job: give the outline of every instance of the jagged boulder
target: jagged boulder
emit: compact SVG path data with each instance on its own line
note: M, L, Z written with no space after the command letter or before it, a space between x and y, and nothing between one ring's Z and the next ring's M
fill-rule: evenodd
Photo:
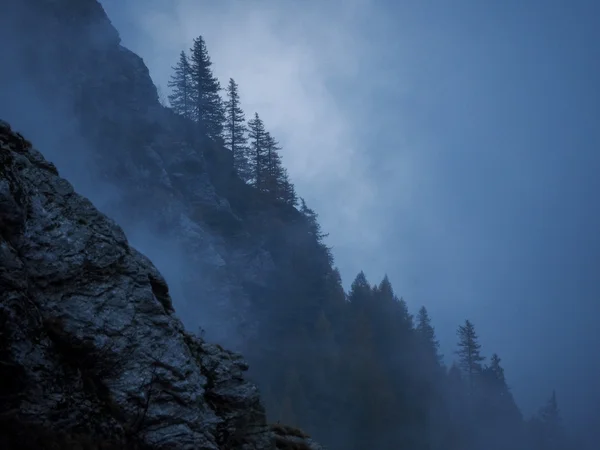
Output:
M233 449L319 449L317 445L301 434L268 428L257 388L242 377L247 365L240 356L188 333L175 315L167 284L148 258L131 247L120 227L74 191L70 183L60 177L56 168L6 123L0 122L0 431L0 448L118 448Z

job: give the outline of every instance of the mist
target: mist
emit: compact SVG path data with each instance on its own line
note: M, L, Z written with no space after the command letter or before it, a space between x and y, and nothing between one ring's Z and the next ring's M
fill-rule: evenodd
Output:
M193 332L209 330L215 340L239 349L242 337L231 329L238 325L228 312L226 320L217 310L229 301L228 291L236 288L211 281L213 270L219 266L219 252L213 248L218 240L207 230L194 225L183 212L181 205L173 201L156 208L146 186L138 184L150 175L147 162L131 152L132 138L114 135L102 123L98 123L97 106L106 122L122 120L133 136L139 134L141 123L126 117L137 100L150 104L146 119L149 125L170 118L169 112L158 104L156 88L152 85L142 85L115 101L107 96L103 105L83 105L77 101L86 94L81 92L81 87L68 82L100 86L105 78L120 70L118 57L129 57L129 51L120 47L115 61L101 62L102 69L90 74L89 69L97 55L83 55L89 50L85 45L102 49L106 43L119 42L119 36L103 21L101 5L88 9L92 12L87 23L81 23L86 40L82 49L72 48L74 55L71 61L62 58L60 46L70 45L79 29L60 29L60 19L53 23L39 11L40 3L24 2L11 7L2 18L2 38L12 44L5 47L6 58L12 63L2 72L0 94L0 115L38 147L47 159L56 165L61 175L71 182L77 191L92 200L95 206L123 227L131 244L149 257L169 282L170 290L180 316L187 328ZM19 25L24 20L40 32L56 37L55 42L36 43L36 35L24 33ZM61 17L63 4L48 5L45 14ZM137 64L136 57L128 61L130 70L143 72ZM199 237L192 246L181 238L183 228L189 239ZM165 226L179 230L172 233L160 232ZM244 301L241 297L235 307L241 307ZM219 302L213 301L213 295L221 298ZM170 148L173 157L177 154Z
M455 325L466 315L483 328L484 346L503 354L512 387L525 411L533 411L553 387L560 391L566 416L595 406L600 398L600 360L585 355L600 344L600 334L594 326L600 292L598 279L600 215L595 205L598 190L600 94L597 86L599 38L594 19L599 11L594 2L510 2L497 7L464 1L446 7L369 1L357 2L340 12L331 4L310 2L301 9L289 10L290 4L225 2L217 5L180 0L160 7L145 2L103 2L126 43L146 59L156 83L164 88L179 50L188 48L191 37L203 33L214 52L215 71L221 80L233 75L240 85L244 105L249 111L258 110L272 121L286 149L284 156L299 190L318 211L346 285L361 268L375 278L387 273L413 310L425 303L433 315L446 354L452 357ZM312 152L320 152L320 142L305 142L310 136L329 136L339 126L352 141L352 154L342 145L329 145L325 161ZM348 201L355 210L350 219L340 204L339 191L355 196L346 186L354 186L367 198ZM317 115L323 112L329 120L316 124L278 119L278 115ZM283 75L276 64L260 70L251 61L281 61L281 57L299 71ZM342 165L334 181L320 174L336 163L338 154L349 165L363 168L359 173Z
M282 158L298 191L318 214L346 289L362 269L372 283L387 275L413 315L423 303L431 313L447 366L455 360L456 329L467 317L477 325L485 354L500 353L512 392L524 415L533 414L555 388L567 423L592 443L600 421L600 359L595 356L600 337L596 321L599 316L600 214L596 205L600 159L600 62L600 34L595 25L600 9L594 2L505 2L500 7L462 0L447 6L366 0L351 2L342 10L331 2L308 2L301 8L289 2L105 1L101 2L126 47L141 56L162 96L168 92L167 84L180 51L189 49L193 37L204 35L217 75L223 86L230 76L236 78L247 117L257 110L283 146ZM211 338L242 350L245 337L236 330L241 321L251 329L259 325L238 284L219 285L219 260L229 245L209 229L194 262L180 238L158 232L145 214L134 214L128 206L126 186L103 176L107 168L97 159L113 155L99 152L91 133L82 132L81 118L63 92L40 94L40 79L47 81L64 69L49 56L42 64L43 72L31 73L21 51L28 45L25 37L18 46L6 46L11 68L0 76L0 116L26 135L77 189L124 228L132 244L151 258L169 282L178 314L189 329L207 328ZM3 21L3 42L25 34ZM230 323L231 298L241 298L240 318ZM212 305L215 297L228 304L226 314ZM156 105L153 122L169 115ZM246 242L239 259L256 249ZM207 300L197 302L199 285ZM94 31L106 40L104 28Z

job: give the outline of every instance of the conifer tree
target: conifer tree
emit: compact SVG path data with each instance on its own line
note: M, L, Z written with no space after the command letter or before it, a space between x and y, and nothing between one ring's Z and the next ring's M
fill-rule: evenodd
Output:
M318 215L314 210L308 207L304 199L300 197L301 208L300 206L300 211L307 221L310 229L310 233L316 238L319 243L321 243L323 238L327 237L329 235L326 233L322 233L320 224L319 224L317 219ZM365 274L361 272L363 278ZM365 280L366 283L366 277Z
M283 183L282 176L282 165L279 151L282 149L268 130L265 134L265 146L266 150L265 155L265 171L264 176L265 184L264 189L271 194L274 198L278 198Z
M295 189L294 185L290 181L288 172L286 168L282 166L281 179L281 187L279 195L279 199L292 206L296 206L298 202L298 198Z
M181 51L178 63L172 68L174 71L168 83L171 92L168 96L169 103L174 112L191 120L193 111L192 98L192 90L191 69L189 61L185 52Z
M398 314L400 309L391 283L386 273L380 284L372 288L373 301L366 304L369 308L369 314L377 336L377 345L383 353L393 352L394 348L397 344L395 337L398 333L400 326Z
M541 450L567 450L567 437L564 429L555 391L553 391L551 396L546 405L540 409L534 423L537 422L537 426L535 430L539 448Z
M490 365L486 368L493 377L498 383L498 384L502 386L506 386L506 381L503 367L500 365L501 359L495 352L490 359Z
M202 126L206 133L206 135L217 142L222 141L223 129L225 118L223 103L219 94L221 88L218 79L213 75L211 67L212 65L203 37L199 36L198 38L194 39L190 58L192 97L192 118Z
M363 303L367 301L371 298L372 293L372 289L367 280L365 273L362 271L360 271L355 278L351 285L349 295L348 293L348 298L351 303ZM304 205L304 201L302 200L302 201Z
M282 201L294 206L298 203L298 199L296 195L295 189L289 178L288 172L283 166L279 152L282 149L276 139L265 129L264 122L256 112L254 116L248 123L248 136L250 141L248 146L247 155L249 179L252 185L258 189L269 194L274 199ZM309 211L306 208L304 212Z
M249 163L251 177L250 179L253 186L262 190L264 187L264 176L266 161L266 133L262 119L259 117L258 113L255 113L254 118L249 121L248 124L250 142Z
M431 323L431 319L425 306L422 306L418 312L416 322L416 332L419 338L429 355L435 357L433 358L440 364L442 360L442 355L439 354L439 342L436 337L434 328Z
M467 376L471 392L474 386L474 382L477 375L481 373L482 369L481 362L486 359L480 354L481 345L479 344L478 337L473 324L468 320L466 320L464 325L459 326L457 332L459 339L457 353L459 357L459 363L460 367Z
M413 316L409 312L408 306L406 302L403 297L395 297L396 310L397 310L396 316L399 320L399 323L403 324L405 328L409 329L413 329L414 324L413 320Z
M551 396L546 405L540 409L539 414L538 414L543 424L550 429L554 430L558 430L561 426L561 422L560 412L555 391L553 391Z
M250 178L248 156L248 152L245 119L243 110L241 109L237 83L231 77L226 90L227 96L225 103L225 111L224 140L225 145L232 153L234 169L240 178L247 182Z
M385 274L384 277L378 286L377 285L376 291L379 295L379 297L385 301L389 301L394 302L395 297L392 285L387 274Z
M405 301L397 297L388 276L386 274L380 283L372 288L372 295L373 301L366 303L364 310L370 317L374 327L377 345L381 358L389 359L390 355L397 352L402 353L406 356L406 352L409 340L408 338L412 333L413 324L412 319ZM396 355L397 359L402 356Z

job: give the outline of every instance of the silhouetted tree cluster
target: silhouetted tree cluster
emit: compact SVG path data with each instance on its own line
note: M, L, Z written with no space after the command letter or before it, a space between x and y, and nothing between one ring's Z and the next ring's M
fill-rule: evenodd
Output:
M302 427L332 449L369 450L407 449L418 450L571 450L560 416L555 393L535 417L524 420L512 396L500 357L494 353L487 364L475 325L468 319L457 328L456 360L446 367L429 313L424 306L413 317L404 300L396 294L387 275L378 285L371 285L363 272L359 273L346 294L316 214L296 193L281 160L281 146L268 130L257 112L246 120L236 82L230 78L222 100L220 83L212 73L210 59L203 39L199 36L194 42L189 56L183 51L171 77L169 101L174 112L196 123L205 135L231 151L234 171L261 196L296 206L295 215L278 221L272 219L266 246L278 267L267 284L247 285L258 318L244 350L251 363L251 372L261 388L271 419Z
M289 178L287 170L283 167L280 153L282 149L279 143L266 128L258 113L247 121L241 105L238 84L231 77L225 90L225 100L219 95L222 90L219 80L213 75L211 62L204 39L200 36L193 41L189 57L185 51L181 52L168 85L171 91L168 97L172 110L179 115L197 123L201 132L214 141L223 145L231 152L234 170L240 178L274 200L293 205L298 204L295 189Z
M257 345L258 351L247 350L255 364L268 367L269 376L259 379L265 393L268 410L274 418L305 428L332 448L363 449L491 450L571 450L561 422L555 395L536 417L525 421L513 398L499 356L494 352L486 365L474 324L467 320L457 328L456 361L448 368L443 364L438 341L427 309L423 306L414 317L409 313L406 302L395 294L389 279L385 277L378 285L371 286L363 272L356 277L348 293L344 293L337 270L332 269L320 280L321 286L285 286L285 296L279 297L278 314L269 318L273 323L264 326L265 333L257 340L272 343L272 350L263 354L264 344Z

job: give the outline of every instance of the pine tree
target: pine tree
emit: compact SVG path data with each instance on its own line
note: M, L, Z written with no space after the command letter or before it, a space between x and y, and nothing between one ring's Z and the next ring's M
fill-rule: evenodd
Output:
M503 367L500 365L501 359L495 352L490 359L490 365L486 369L501 386L506 386L506 381Z
M390 360L390 355L395 355L393 360L398 361L406 356L409 343L409 338L412 334L413 329L412 319L405 301L396 296L388 276L386 274L381 282L372 288L372 297L373 301L368 302L363 305L363 312L369 316L373 325L376 345L382 359ZM410 364L406 359L402 363Z
M417 316L416 333L429 355L433 357L438 363L442 363L442 355L439 354L439 342L436 337L434 328L431 323L431 319L425 306L422 306L419 310Z
M226 147L231 151L233 160L234 169L240 178L247 182L250 178L248 156L248 152L245 119L244 113L240 106L240 100L238 90L238 86L234 79L230 78L227 88L227 99L225 103L225 115L226 119L224 129L224 142Z
M294 185L290 181L287 169L284 167L282 167L281 182L281 188L279 194L279 199L292 206L296 206L298 203L298 198L295 189Z
M409 312L408 306L406 302L403 297L395 297L396 311L396 316L399 323L404 325L405 328L409 329L413 329L414 324L413 320L413 316Z
M560 429L562 421L555 391L553 391L551 396L546 405L542 408L540 410L538 414L542 422L550 429L556 430Z
M265 141L266 137L266 133L263 122L257 113L255 113L254 118L249 121L248 124L250 142L249 163L251 176L250 178L252 185L258 189L263 189L265 183L264 176L266 161L266 145Z
M318 222L318 216L316 212L312 209L308 207L304 199L300 197L301 208L300 206L300 211L307 221L309 226L310 232L317 240L318 242L322 242L322 239L329 235L326 233L322 233L320 225ZM361 272L363 278L365 274Z
M489 363L482 372L485 389L482 393L480 400L479 418L483 421L487 421L488 430L499 436L509 437L514 440L521 440L519 426L522 422L523 417L511 393L506 381L504 369L501 365L501 358L494 352ZM498 439L497 444L503 441Z
M384 301L389 301L394 302L395 296L392 285L387 274L385 274L384 277L378 286L377 285L376 291L379 295Z
M219 94L221 89L219 81L213 74L211 69L212 63L209 56L204 39L200 36L193 41L190 60L192 95L192 118L202 126L208 137L218 142L222 141L223 129L225 118L223 103Z
M178 63L172 68L174 72L169 81L168 86L171 90L168 99L172 109L178 114L191 120L193 111L192 98L192 91L191 68L188 58L184 51L181 51Z
M551 396L546 405L539 410L537 417L538 428L537 428L539 447L544 450L565 450L567 447L567 439L563 425L555 391L553 391Z
M374 301L366 302L364 306L364 313L368 315L373 325L375 340L375 345L380 352L380 356L384 358L394 351L397 344L396 336L398 336L399 328L399 321L397 316L399 311L397 299L394 293L392 285L386 274L379 285L372 288L372 297Z
M265 155L265 170L264 177L265 183L264 187L265 191L272 195L273 198L278 198L283 183L282 176L282 165L279 152L281 148L278 143L268 131L265 134L265 146L266 150Z
M471 391L473 391L474 383L476 376L481 373L482 369L481 362L485 360L485 359L480 353L481 346L478 341L478 337L473 324L468 320L466 320L464 325L459 326L457 333L459 338L457 353L459 357L459 364L461 368L468 377L469 386Z
M372 295L372 289L367 280L365 273L362 271L360 271L355 278L351 285L349 295L348 293L348 298L351 303L358 304L364 303L369 301ZM304 201L302 198L302 202L304 206Z

